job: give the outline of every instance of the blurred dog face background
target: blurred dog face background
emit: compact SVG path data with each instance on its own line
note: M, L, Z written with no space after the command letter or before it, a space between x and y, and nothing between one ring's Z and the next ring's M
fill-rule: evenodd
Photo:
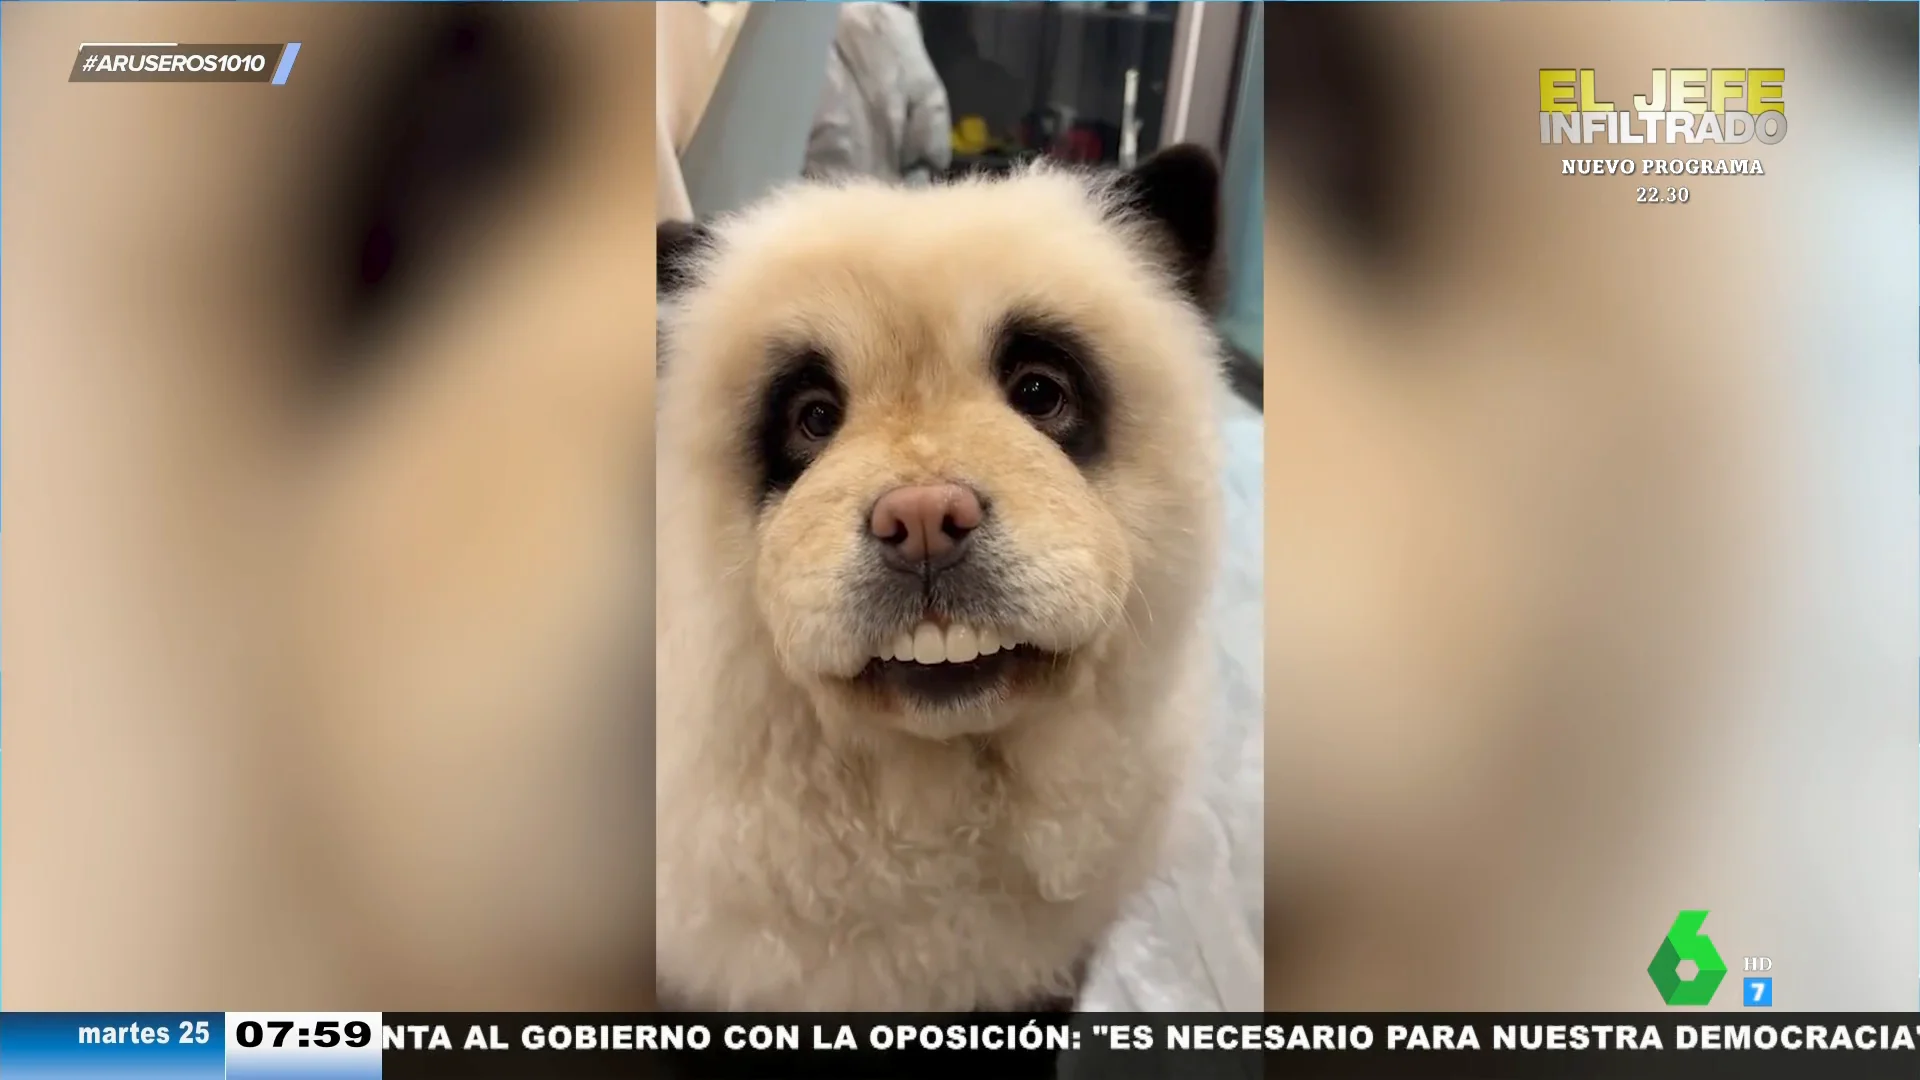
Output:
M10 1009L303 1007L614 1008L646 1003L651 975L652 5L142 5L5 11L5 568L4 997ZM68 85L75 48L83 41L303 42L287 85Z
M1915 984L1914 553L1916 308L1914 18L1912 6L1507 5L1268 7L1266 318L1268 453L1268 1001L1277 1008L1641 1008L1658 1004L1645 967L1678 909L1704 907L1723 958L1768 954L1797 1008L1911 1008ZM1790 135L1775 147L1540 146L1533 95L1539 68L1595 67L1607 101L1647 92L1651 70L1685 64L1785 67ZM1563 157L1760 157L1765 177L1562 177ZM1636 205L1636 186L1689 186L1686 205Z

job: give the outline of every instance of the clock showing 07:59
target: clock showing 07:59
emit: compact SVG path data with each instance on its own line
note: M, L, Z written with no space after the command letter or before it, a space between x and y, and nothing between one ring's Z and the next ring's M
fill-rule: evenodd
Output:
M229 1080L303 1080L308 1077L335 1080L376 1080L381 1074L381 1013L292 1012L276 1013L231 1013L226 1014L226 1075Z

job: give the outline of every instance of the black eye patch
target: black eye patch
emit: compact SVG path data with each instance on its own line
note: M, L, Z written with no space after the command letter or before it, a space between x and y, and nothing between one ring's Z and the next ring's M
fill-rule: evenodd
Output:
M1076 465L1085 468L1100 462L1107 448L1111 392L1093 360L1093 351L1080 336L1056 320L1019 314L1006 320L995 337L993 369L1008 398L1009 405L1055 441ZM1057 389L1044 386L1044 382L1058 382Z
M844 410L846 393L826 356L817 350L802 350L781 366L764 391L750 449L759 475L760 496L763 501L791 488L816 458L832 431L815 423L827 407Z

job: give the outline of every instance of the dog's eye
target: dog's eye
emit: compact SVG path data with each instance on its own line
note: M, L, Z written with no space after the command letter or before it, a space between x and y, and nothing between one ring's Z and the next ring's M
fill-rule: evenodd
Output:
M996 347L995 370L1008 406L1057 443L1076 464L1087 467L1103 454L1106 440L1106 389L1084 340L1065 325L1049 319L1023 316L1013 318L1002 330Z
M810 442L823 443L830 439L840 426L843 414L839 402L831 395L824 391L812 391L796 400L794 412L794 429L797 436Z
M805 350L783 364L764 394L751 448L760 474L760 496L763 501L790 488L819 456L845 420L845 392L826 356Z
M1035 422L1043 424L1059 421L1069 409L1069 393L1064 375L1045 366L1030 364L1015 369L1007 388L1008 401L1014 409Z

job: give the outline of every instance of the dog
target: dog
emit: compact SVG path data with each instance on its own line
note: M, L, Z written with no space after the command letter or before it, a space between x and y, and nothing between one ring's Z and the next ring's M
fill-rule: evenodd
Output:
M1218 172L1205 152L1183 146L1106 176L1046 167L917 190L866 182L796 186L710 226L661 233L661 316L658 954L661 998L693 1009L957 1011L1061 1006L1125 896L1150 872L1190 748L1201 731L1208 683L1199 624L1219 535L1214 409L1221 359L1204 313L1218 224Z
M652 5L155 5L5 10L5 508L4 1001L13 1010L645 1008L652 1003L652 34ZM68 84L77 45L98 42L303 42L285 86Z
M1315 1010L1632 1010L1662 1007L1646 969L1680 909L1709 909L1704 929L1733 973L1748 955L1772 959L1784 1008L1911 1009L1915 987L1914 596L1914 38L1912 8L1553 5L1411 6L1267 5L1266 210L1268 1007ZM1534 94L1540 68L1593 69L1597 96L1625 110L1655 70L1687 64L1784 67L1791 131L1778 145L1541 145ZM1563 176L1564 159L1759 158L1765 176ZM1717 1005L1741 1008L1739 979L1729 977Z

